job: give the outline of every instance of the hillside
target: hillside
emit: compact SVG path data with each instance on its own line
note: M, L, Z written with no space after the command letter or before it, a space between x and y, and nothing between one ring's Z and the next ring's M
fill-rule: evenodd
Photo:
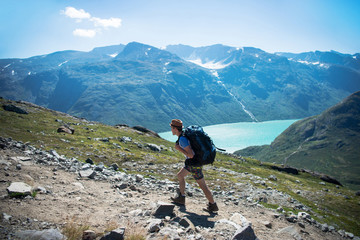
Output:
M343 54L335 52L320 52L297 54L283 53L271 54L259 49L250 47L238 48L218 44L210 46L196 48L182 45L168 46L165 50L137 42L133 42L126 45L119 45L97 48L89 52L65 51L24 59L0 59L0 96L8 99L28 101L58 111L111 125L125 123L132 126L139 125L155 131L168 131L168 123L175 115L188 124L208 125L246 121L258 121L292 119L299 119L319 114L353 92L360 90L359 58L355 55Z
M259 239L346 239L360 234L358 216L360 212L359 197L353 190L326 182L303 171L297 175L289 174L272 169L274 165L236 156L218 153L215 164L204 168L207 181L220 207L219 214L213 215L202 211L201 208L206 204L204 196L191 178L188 178L186 209L176 206L170 217L160 218L152 215L158 201L167 202L176 189L176 173L183 164L183 156L174 150L173 144L142 128L132 128L122 124L116 127L86 120L24 102L15 102L0 98L0 130L1 192L2 226L0 230L0 237L16 239L15 235L30 233L22 230L43 230L57 228L64 234L89 229L93 230L99 235L118 227L125 227L127 236L131 236L133 230L150 239L231 239L245 222L252 222L252 228ZM38 189L37 194L23 198L11 198L5 190L12 182L25 182ZM73 131L67 133L57 131L62 125ZM158 229L152 232L150 225Z
M298 121L293 124L275 139L270 146L251 147L236 152L236 154L253 157L262 161L279 163L299 168L304 168L328 174L336 178L341 182L356 189L360 188L360 164L359 160L360 152L360 92L356 92L336 105L328 109L321 114Z

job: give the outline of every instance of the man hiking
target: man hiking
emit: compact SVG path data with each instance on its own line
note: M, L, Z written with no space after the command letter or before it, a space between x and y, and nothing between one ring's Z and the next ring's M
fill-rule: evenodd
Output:
M209 212L214 212L218 211L218 207L215 201L211 192L206 184L202 171L202 166L192 166L192 161L194 156L194 152L187 137L183 136L183 125L181 119L173 119L170 124L171 128L172 134L178 136L179 138L175 145L175 148L186 156L185 165L177 174L179 182L179 191L176 197L171 197L171 200L175 203L185 205L185 177L191 173L193 177L196 181L204 193L209 203L208 204L205 210Z

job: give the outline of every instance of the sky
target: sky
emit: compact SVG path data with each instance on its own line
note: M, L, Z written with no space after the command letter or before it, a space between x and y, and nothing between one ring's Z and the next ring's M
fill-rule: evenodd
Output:
M0 0L0 58L26 58L66 50L90 51L96 47L124 44L135 41L160 48L175 44L182 44L198 47L219 44L235 47L255 47L271 53L278 52L287 52L298 53L318 50L323 51L333 50L338 52L351 54L360 53L360 0L183 0L179 1L173 0Z

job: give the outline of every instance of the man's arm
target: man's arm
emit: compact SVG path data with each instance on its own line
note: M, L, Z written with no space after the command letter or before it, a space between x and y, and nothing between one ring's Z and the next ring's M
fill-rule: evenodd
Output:
M175 147L178 151L182 152L183 154L189 158L193 158L194 157L194 153L190 145L189 145L183 149L184 148L181 148L179 144L176 144Z

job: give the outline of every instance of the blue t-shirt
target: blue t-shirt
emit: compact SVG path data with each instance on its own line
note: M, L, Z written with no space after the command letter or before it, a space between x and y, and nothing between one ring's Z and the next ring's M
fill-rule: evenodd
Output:
M183 149L190 145L190 143L188 139L184 136L180 136L179 140L179 144L182 149ZM187 159L189 158L185 155Z
M179 141L179 143L180 147L184 149L185 148L190 145L190 143L188 139L184 136L180 136Z

